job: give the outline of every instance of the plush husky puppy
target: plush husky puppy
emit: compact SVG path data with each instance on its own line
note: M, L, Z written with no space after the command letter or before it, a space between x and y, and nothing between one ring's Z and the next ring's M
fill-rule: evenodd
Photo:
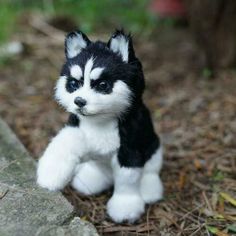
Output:
M116 31L107 43L101 42L91 42L84 33L78 31L68 34L65 41L65 47L66 61L62 68L61 75L56 85L55 94L56 100L71 114L68 123L51 141L38 164L37 181L39 185L53 191L60 190L70 183L78 192L88 195L100 193L114 185L114 192L107 205L108 215L116 222L128 221L133 222L139 218L145 209L145 203L152 203L162 198L163 188L159 175L162 164L162 150L158 136L155 134L149 112L142 100L142 96L145 86L142 65L135 55L130 34L126 35L123 31Z

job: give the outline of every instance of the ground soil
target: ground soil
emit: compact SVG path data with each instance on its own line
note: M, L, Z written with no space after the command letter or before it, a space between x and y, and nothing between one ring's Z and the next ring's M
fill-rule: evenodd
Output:
M101 235L208 235L218 228L218 235L233 235L233 229L236 219L236 208L227 197L236 198L236 72L232 70L219 71L214 79L204 77L201 69L204 62L199 51L191 38L188 29L173 29L158 32L151 39L137 38L135 45L137 54L143 63L146 80L146 91L144 97L145 102L151 111L156 131L162 138L165 151L165 159L162 176L165 188L165 195L163 201L147 207L146 212L143 216L135 225L123 224L113 224L106 214L105 205L112 191L98 196L90 197L84 197L74 191L69 187L65 189L64 194L76 208L77 214L83 219L94 223ZM53 89L64 59L63 50L63 42L37 30L24 22L19 31L12 37L25 43L26 49L24 53L15 57L1 60L0 75L0 114L14 130L34 158L39 158L49 141L64 124L67 120L68 114L59 107L53 99Z

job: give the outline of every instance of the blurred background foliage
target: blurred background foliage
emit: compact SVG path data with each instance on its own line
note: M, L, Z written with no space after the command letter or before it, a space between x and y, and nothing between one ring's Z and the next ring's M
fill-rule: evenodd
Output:
M63 31L70 31L78 28L88 34L105 33L112 31L115 28L124 28L137 36L157 36L162 29L172 30L174 26L188 26L189 31L197 43L203 55L206 59L206 67L213 71L219 68L235 67L236 61L236 49L235 45L236 39L236 29L235 25L236 17L236 1L228 0L190 0L107 0L29 0L0 0L0 43L7 41L14 31L21 33L18 22L25 16L29 15L33 16L39 14L52 26ZM205 70L206 77L213 75ZM173 13L176 14L182 11L182 13L173 17ZM171 39L173 34L171 33L167 40ZM158 38L152 37L156 40Z
M39 12L48 17L61 16L73 19L77 27L78 27L83 31L87 33L94 32L101 32L111 28L117 27L119 28L124 26L134 33L141 33L146 35L152 32L158 21L158 17L150 12L148 8L149 1L137 0L105 0L99 1L93 0L87 1L89 0L39 0L35 1L25 0L0 0L0 24L1 28L0 35L0 42L5 41L16 28L16 22L19 16L27 12Z

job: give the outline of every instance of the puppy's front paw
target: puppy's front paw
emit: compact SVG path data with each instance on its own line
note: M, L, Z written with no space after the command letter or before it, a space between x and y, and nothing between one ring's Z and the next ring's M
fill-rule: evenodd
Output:
M129 195L125 194L114 194L107 204L107 211L109 215L115 222L119 223L127 220L129 222L134 222L143 214L145 207L145 205L143 199L137 194L133 194Z
M73 175L71 168L68 164L68 163L56 161L52 161L52 158L45 156L43 156L40 160L38 165L37 176L37 181L38 185L51 191L57 191L63 189L66 185L71 179L72 173Z

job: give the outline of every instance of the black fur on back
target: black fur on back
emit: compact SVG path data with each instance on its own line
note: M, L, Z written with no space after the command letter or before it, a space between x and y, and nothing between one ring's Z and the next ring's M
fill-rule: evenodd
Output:
M151 119L150 114L148 110L144 104L141 102L138 104L136 104L135 108L128 113L123 116L119 121L120 146L118 154L118 159L121 166L128 167L142 167L146 161L150 159L151 155L159 148L160 144L159 137L155 134Z

